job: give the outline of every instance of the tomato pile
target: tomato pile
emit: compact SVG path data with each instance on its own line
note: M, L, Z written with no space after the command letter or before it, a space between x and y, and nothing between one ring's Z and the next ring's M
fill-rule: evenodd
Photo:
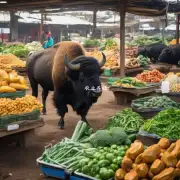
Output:
M155 69L155 70L150 71L146 71L140 74L138 74L136 78L144 82L158 83L159 82L163 79L165 78L165 74L162 73Z

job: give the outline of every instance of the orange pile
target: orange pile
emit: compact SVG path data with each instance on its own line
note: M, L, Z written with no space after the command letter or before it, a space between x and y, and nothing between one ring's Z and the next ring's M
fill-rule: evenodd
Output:
M138 75L137 76L136 78L144 82L158 83L159 82L163 79L165 78L165 74L162 73L155 69L155 70L144 72Z

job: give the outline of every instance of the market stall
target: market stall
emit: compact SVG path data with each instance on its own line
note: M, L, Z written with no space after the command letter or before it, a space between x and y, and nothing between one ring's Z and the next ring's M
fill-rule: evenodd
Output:
M109 80L109 83L108 83L110 86L109 90L113 92L115 97L115 102L120 105L125 104L131 103L132 100L138 98L136 97L141 97L155 94L155 90L159 88L160 86L160 81L166 76L157 70L152 70L154 71L146 71L139 74L134 78L130 77L127 77L119 79Z
M42 108L42 104L34 97L30 95L26 95L26 90L29 89L26 81L24 77L19 75L18 74L15 70L12 70L10 66L4 66L7 68L1 69L0 70L0 138L13 139L15 139L21 146L25 146L26 148L29 144L33 144L29 138L30 136L34 135L34 129L38 127L40 127L44 125L43 119L41 118L40 117L40 113Z

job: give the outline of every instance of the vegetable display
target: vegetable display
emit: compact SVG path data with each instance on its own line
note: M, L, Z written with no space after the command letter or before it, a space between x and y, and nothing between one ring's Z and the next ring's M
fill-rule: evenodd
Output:
M163 79L165 78L165 74L162 73L155 69L156 70L149 71L145 71L142 73L137 75L136 78L144 82L153 83L158 83Z
M75 129L71 139L65 138L60 142L52 147L45 150L41 157L41 161L52 164L59 165L63 167L72 172L78 172L95 178L101 180L107 180L114 177L115 172L119 167L125 154L127 149L129 148L129 144L135 140L130 136L128 136L122 128L115 128L110 131L106 130L98 130L96 133L92 134L92 129L88 127L86 123L79 121ZM132 140L128 139L131 138Z
M126 59L125 62L125 67L128 69L136 68L140 67L140 63L138 62L137 58L132 58L130 59Z
M0 54L12 54L20 58L26 58L29 52L29 50L23 45L14 45L8 46L2 45L0 49Z
M169 140L165 138L162 138L158 143L148 147L146 150L144 146L140 141L136 140L130 147L126 152L121 164L121 168L117 170L115 176L115 180L136 180L140 179L165 180L170 180L180 176L180 140L178 140L174 143L171 144Z
M100 180L107 180L113 177L116 171L120 165L122 161L124 155L129 146L121 146L113 145L109 147L87 148L82 144L75 142L72 141L66 138L59 143L55 145L51 148L47 150L43 153L42 158L41 160L48 163L59 165L66 168L70 171L74 171L82 173L90 176Z
M148 65L150 63L150 59L146 57L142 56L144 55L139 55L137 58L137 60L140 65L140 66L144 67Z
M32 51L38 51L43 50L42 44L40 42L34 41L30 43L27 43L25 46L26 50L27 48L29 52Z
M178 108L180 107L179 104L174 101L172 101L169 97L165 96L156 96L154 97L148 97L137 99L133 101L132 106L139 109L152 108L166 108L164 109L171 108Z
M141 128L141 130L145 131L149 133L155 134L161 137L165 137L169 139L173 139L175 140L180 139L180 123L179 119L180 115L180 110L178 109L169 109L162 111L158 113L155 117L149 120L147 120Z
M26 96L21 98L17 98L14 100L7 98L0 98L0 116L16 115L31 112L34 110L41 110L42 108L42 104L38 101L36 97L30 95L26 95Z
M146 83L141 81L136 78L128 77L126 77L121 79L114 81L116 82L113 82L112 86L120 86L126 88L139 88L146 87L147 84Z
M179 93L180 91L180 84L172 84L170 87L170 92L172 92Z
M15 67L24 67L26 66L26 62L21 60L14 55L12 54L7 54L3 55L0 55L0 67L1 69L5 69Z
M138 114L132 111L132 110L128 108L126 109L125 109L121 111L115 115L109 118L109 119L106 125L105 124L105 129L110 129L114 127L122 127L125 131L129 133L134 132L140 131L139 130L139 128L143 125L144 121L142 117Z
M27 83L24 77L23 76L19 76L16 71L12 70L12 71L8 73L4 70L1 70L0 68L0 93L4 93L15 92L18 90L24 90L28 89Z

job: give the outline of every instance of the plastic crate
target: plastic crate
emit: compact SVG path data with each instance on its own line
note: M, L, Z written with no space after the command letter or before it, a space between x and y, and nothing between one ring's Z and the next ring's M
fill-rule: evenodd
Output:
M65 169L62 167L58 165L55 165L43 162L42 160L41 162L41 158L39 158L35 161L37 161L37 163L41 170L44 175L44 176L49 177L51 177L61 179L65 179L67 180L68 178L68 174L67 174Z
M26 90L22 90L24 91L18 91L10 93L0 93L0 98L9 98L13 99L23 97L26 95Z
M16 115L4 116L0 117L0 128L4 128L5 127L9 124L19 121L28 120L36 120L40 119L40 111L38 110L34 110L34 111L29 113L25 113L21 115Z
M69 180L99 180L95 178L84 174L78 172L74 172L73 174L69 176ZM111 179L110 179L108 180L113 180Z

